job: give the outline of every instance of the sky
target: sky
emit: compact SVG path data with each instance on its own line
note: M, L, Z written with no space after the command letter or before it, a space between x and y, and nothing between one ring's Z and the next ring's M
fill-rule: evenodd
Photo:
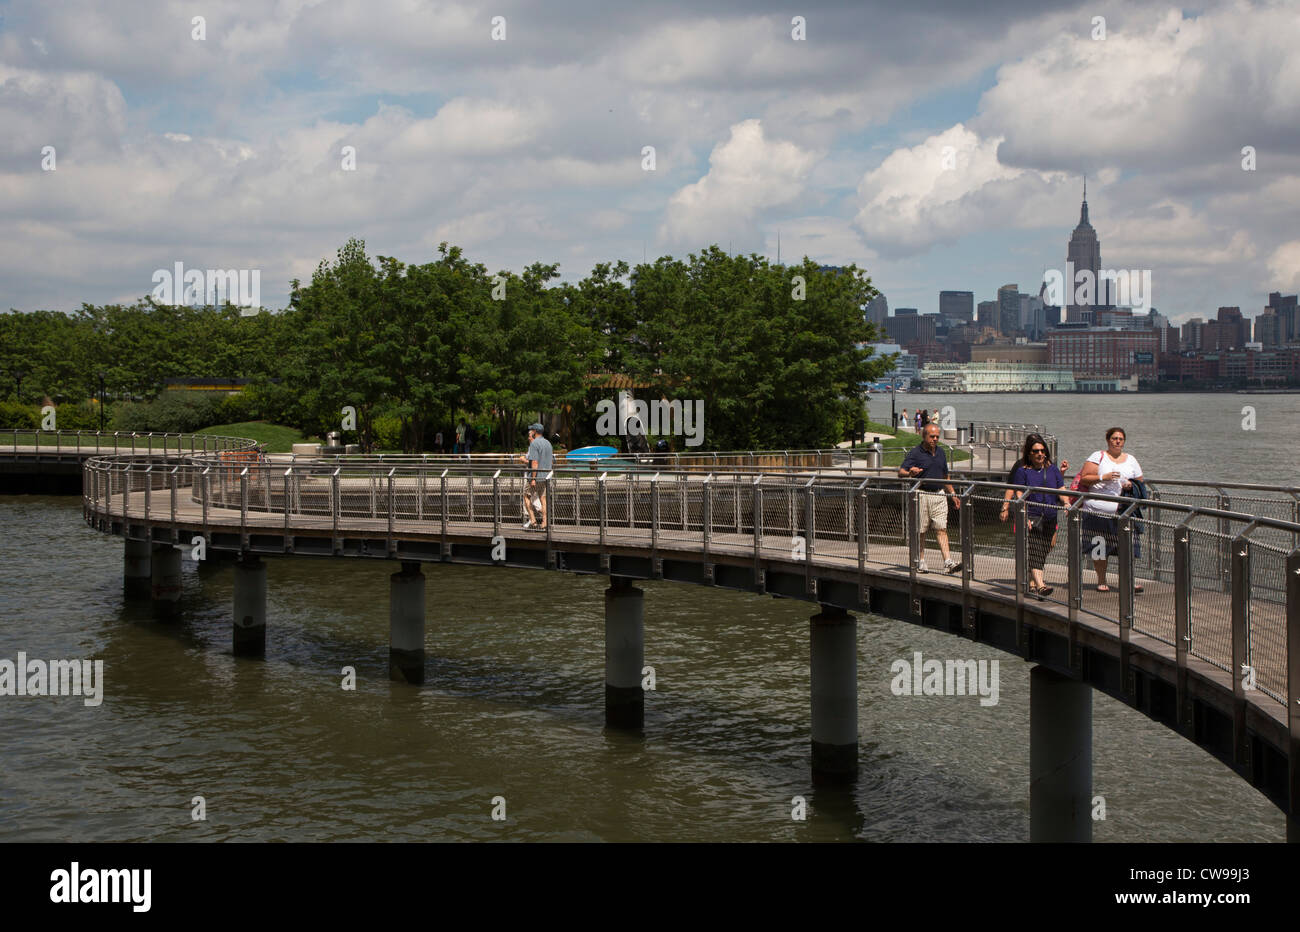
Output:
M596 263L695 253L713 243L736 252L799 259L864 268L891 305L937 311L939 290L971 290L980 302L1011 281L1035 295L1046 268L1062 269L1086 174L1090 215L1107 268L1152 271L1152 304L1176 323L1233 304L1254 317L1272 292L1300 290L1300 12L1294 2L1144 3L916 0L900 3L549 0L545 3L299 0L102 3L98 0L0 3L0 308L74 310L84 303L132 303L153 291L157 269L260 269L262 305L284 307L293 278L305 281L352 236L366 240L368 254L431 262L445 240L494 271L557 261L563 280L580 281Z

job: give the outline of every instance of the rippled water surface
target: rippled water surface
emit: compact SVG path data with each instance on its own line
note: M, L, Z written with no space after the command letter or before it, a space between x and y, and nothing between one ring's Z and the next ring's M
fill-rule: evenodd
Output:
M428 566L427 685L413 688L387 681L388 576L397 566L380 560L270 559L267 659L235 659L230 650L231 565L184 565L185 613L177 622L159 622L121 595L122 543L86 528L77 498L0 497L0 657L102 658L106 681L103 705L87 709L79 698L0 697L0 841L253 840L1025 840L1028 835L1028 665L990 648L900 622L864 615L859 622L861 777L851 791L814 791L809 782L808 603L660 582L646 584L646 662L656 667L657 691L648 694L643 738L603 728L603 578L487 567ZM1105 797L1107 818L1096 825L1096 840L1283 840L1285 823L1276 808L1210 756L1119 702L1094 694L1095 793ZM975 697L895 697L888 664L919 650L927 656L1000 660L1000 703L985 709ZM810 801L809 821L791 821L791 799L800 794ZM205 797L207 821L191 820L191 799ZM357 690L340 689L344 666L356 667ZM508 820L490 818L495 796L505 797Z

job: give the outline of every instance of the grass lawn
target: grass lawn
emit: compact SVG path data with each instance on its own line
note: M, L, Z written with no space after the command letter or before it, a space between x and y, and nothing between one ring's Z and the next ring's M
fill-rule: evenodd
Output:
M201 433L252 439L265 446L269 453L291 453L293 443L303 443L313 439L305 437L295 428L258 421L209 426L203 429Z
M887 425L872 422L868 422L867 432L874 432L883 434L892 432L895 436L882 438L881 443L883 454L882 461L884 466L900 466L907 452L921 443L921 436L913 432L902 430L893 430ZM968 450L955 449L941 442L950 462L970 460L971 456ZM868 445L861 444L854 446L854 452L866 451Z

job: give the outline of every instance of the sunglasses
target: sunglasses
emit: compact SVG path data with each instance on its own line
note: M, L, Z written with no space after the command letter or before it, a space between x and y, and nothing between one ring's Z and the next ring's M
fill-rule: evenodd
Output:
M1030 451L1031 455L1046 455L1046 450L1042 448L1035 448Z

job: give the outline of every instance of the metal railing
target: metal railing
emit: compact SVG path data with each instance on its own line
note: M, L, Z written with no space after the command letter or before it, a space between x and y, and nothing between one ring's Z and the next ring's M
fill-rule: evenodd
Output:
M257 449L258 443L250 439L207 434L117 431L109 433L86 430L57 430L10 429L0 431L0 453L31 453L35 454L88 453L186 455L225 451L243 451Z
M1012 596L1019 605L1038 597L1026 587L1030 563L1040 563L1049 592L1041 600L1061 607L1069 618L1115 625L1126 670L1131 637L1145 635L1173 647L1182 670L1191 656L1228 672L1240 693L1243 680L1279 704L1300 698L1287 659L1300 650L1300 527L1295 513L1265 514L1300 501L1295 488L1153 480L1158 497L1144 500L955 478L951 481L963 507L945 504L953 553L962 555L962 572L952 577L966 599L974 586ZM920 532L922 509L931 505L921 480L808 471L667 470L621 472L558 467L539 480L547 492L548 542L556 533L594 538L604 545L699 550L707 566L718 553L801 565L815 597L814 567L857 569L862 586L868 566L906 573L913 583L925 569L942 572L940 557ZM388 537L390 552L402 533L499 533L502 527L522 525L527 474L522 465L482 468L373 459L305 462L228 461L206 457L91 457L82 469L86 517L127 515L139 522L238 527L244 542L260 528L328 530L339 543L344 532ZM1091 509L1114 504L1113 525L1100 525ZM1098 591L1094 560L1104 561L1108 592ZM1048 503L1030 502L1025 495L1052 492ZM1217 506L1260 505L1251 514ZM1008 520L1000 520L1001 505L1009 499Z

